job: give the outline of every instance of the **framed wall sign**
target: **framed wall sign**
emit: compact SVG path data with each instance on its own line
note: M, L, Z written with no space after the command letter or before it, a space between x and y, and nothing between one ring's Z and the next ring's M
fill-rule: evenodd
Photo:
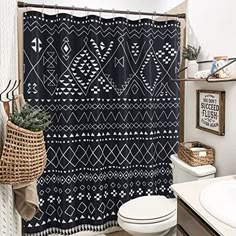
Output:
M197 112L196 127L199 129L210 132L217 135L224 136L225 134L225 92L223 91L201 90L197 90Z

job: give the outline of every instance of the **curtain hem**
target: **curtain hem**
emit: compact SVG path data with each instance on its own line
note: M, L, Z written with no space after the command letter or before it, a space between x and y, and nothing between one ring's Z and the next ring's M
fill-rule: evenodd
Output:
M48 236L51 234L58 234L58 236L63 235L86 236L84 235L89 236L101 234L114 232L116 231L120 231L121 229L118 225L117 221L110 221L102 225L93 225L85 224L81 225L68 229L63 229L55 227L52 227L47 229L40 232L34 233L25 233L24 236Z

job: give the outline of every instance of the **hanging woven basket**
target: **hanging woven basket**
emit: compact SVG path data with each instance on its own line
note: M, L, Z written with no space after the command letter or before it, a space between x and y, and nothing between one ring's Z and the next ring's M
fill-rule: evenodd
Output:
M11 121L7 121L7 129L6 140L4 144L2 155L0 161L0 183L5 184L12 184L30 182L34 180L39 177L42 173L45 167L46 163L46 151L43 133L43 131L33 132L20 127L15 125Z

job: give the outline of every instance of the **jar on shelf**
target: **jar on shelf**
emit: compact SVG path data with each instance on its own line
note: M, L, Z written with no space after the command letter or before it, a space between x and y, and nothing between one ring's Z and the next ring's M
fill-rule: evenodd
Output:
M211 73L213 73L224 66L228 63L228 57L226 56L217 56L215 57L214 58L214 59L212 63L211 69ZM214 77L219 78L226 78L230 77L230 71L228 67L226 67L222 69L214 74Z

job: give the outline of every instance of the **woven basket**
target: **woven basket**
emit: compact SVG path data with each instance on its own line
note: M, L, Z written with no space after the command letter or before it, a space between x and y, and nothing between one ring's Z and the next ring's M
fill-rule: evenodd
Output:
M179 159L183 160L183 161L192 166L199 166L204 165L213 164L215 159L214 154L214 149L209 146L206 145L197 141L193 141L195 142L187 142L179 143L178 150L178 155ZM194 151L189 148L193 148L191 147L201 147L207 149L203 151Z
M6 140L4 144L3 151L0 161L0 183L7 184L12 184L30 182L34 180L41 175L44 169L46 162L46 152L43 131L35 132L18 127L8 120L7 125L7 131Z

